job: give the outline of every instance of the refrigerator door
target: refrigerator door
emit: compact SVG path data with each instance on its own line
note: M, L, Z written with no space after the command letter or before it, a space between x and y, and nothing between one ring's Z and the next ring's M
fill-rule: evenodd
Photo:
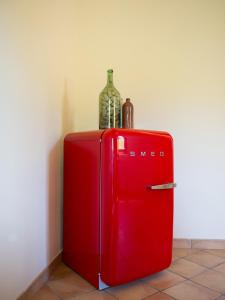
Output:
M170 265L172 256L173 216L173 152L172 139L169 133L119 129L105 130L102 141L101 153L102 161L101 200L101 212L100 235L101 243L100 247L101 255L100 265L101 277L104 282L109 285L115 285L125 283L151 274L166 268Z

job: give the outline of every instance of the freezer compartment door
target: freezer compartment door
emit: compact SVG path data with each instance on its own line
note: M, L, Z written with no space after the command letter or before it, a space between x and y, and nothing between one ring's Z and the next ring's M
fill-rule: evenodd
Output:
M173 218L173 190L174 186L173 175L173 158L172 139L170 135L165 133L118 131L110 140L109 136L104 142L102 146L106 147L102 157L102 169L103 173L102 184L102 212L101 235L101 274L103 281L109 285L115 285L125 283L151 274L166 268L170 265L172 256ZM121 135L123 140L121 148Z

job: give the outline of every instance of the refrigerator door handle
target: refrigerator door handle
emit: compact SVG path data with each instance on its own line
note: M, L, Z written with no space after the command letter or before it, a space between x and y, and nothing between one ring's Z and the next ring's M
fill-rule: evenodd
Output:
M147 189L154 190L159 190L172 189L176 187L178 185L175 183L165 183L167 184L153 185L149 185L148 184Z

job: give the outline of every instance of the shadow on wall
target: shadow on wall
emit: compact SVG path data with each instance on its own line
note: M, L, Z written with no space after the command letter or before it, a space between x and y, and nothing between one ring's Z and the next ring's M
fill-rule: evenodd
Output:
M69 132L73 131L74 118L74 114L71 108L68 93L67 83L65 79L64 84L64 92L62 100L62 113L61 117L62 123L61 136L54 146L50 151L48 158L48 217L47 221L48 227L48 242L47 240L48 248L47 258L48 260L48 264L57 256L62 249L62 235L63 213L63 144L64 136Z
M68 94L68 84L66 78L64 81L64 92L62 100L62 138L64 138L65 134L69 133L69 132L73 131L74 127L75 127L74 124L75 117L74 110L71 105L71 103Z

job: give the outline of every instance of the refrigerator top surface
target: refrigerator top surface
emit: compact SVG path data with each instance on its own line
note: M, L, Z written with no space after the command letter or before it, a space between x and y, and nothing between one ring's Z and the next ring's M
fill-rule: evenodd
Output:
M162 131L147 130L135 129L131 129L113 128L109 128L109 129L90 131L86 131L76 132L70 133L66 135L65 140L77 139L81 140L86 139L93 139L100 138L98 139L105 138L111 138L119 136L127 136L125 137L132 136L138 136L142 135L155 136L166 136L171 138L172 140L172 137L168 132Z

